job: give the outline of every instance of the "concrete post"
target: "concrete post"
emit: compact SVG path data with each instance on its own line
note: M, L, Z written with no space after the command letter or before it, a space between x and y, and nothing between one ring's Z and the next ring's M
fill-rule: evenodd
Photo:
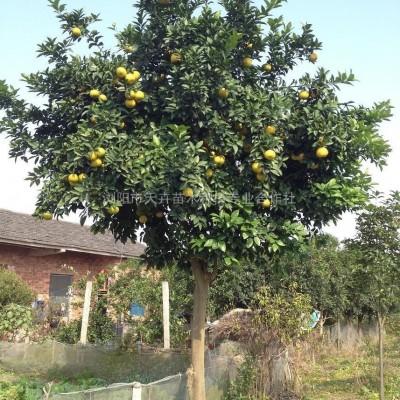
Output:
M137 382L134 382L132 388L132 400L141 400L142 396L142 390L141 383Z
M82 344L87 344L87 334L89 319L90 307L92 288L92 281L87 281L86 286L84 302L81 331L80 342Z
M170 346L170 321L169 316L170 318L169 312L170 314L169 297L169 284L167 281L163 281L162 284L162 288L163 310L163 316L164 338L164 348L169 350Z

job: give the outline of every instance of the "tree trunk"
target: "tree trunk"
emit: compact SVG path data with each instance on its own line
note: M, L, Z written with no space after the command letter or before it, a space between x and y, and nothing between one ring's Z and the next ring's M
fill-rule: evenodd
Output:
M192 366L188 373L188 387L190 400L205 400L205 332L206 312L209 288L212 274L207 269L207 264L196 258L191 258L192 271L195 282L193 316L191 330L191 344Z
M320 337L323 337L324 335L324 326L326 319L324 315L324 313L322 309L320 312L320 318L318 322L319 328L319 333Z
M384 345L384 331L385 317L382 316L380 312L378 312L378 323L379 345L379 398L380 400L384 400Z

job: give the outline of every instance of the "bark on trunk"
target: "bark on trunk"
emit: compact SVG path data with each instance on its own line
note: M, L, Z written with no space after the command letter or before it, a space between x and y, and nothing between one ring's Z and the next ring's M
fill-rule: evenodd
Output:
M385 317L382 317L381 313L379 311L378 313L378 322L379 344L379 381L380 379L379 388L379 398L380 400L384 400L384 331Z
M205 332L206 312L209 288L212 275L207 269L207 264L198 259L194 258L191 261L192 272L195 280L193 317L191 331L191 344L192 366L188 373L188 382L189 396L190 400L205 400Z

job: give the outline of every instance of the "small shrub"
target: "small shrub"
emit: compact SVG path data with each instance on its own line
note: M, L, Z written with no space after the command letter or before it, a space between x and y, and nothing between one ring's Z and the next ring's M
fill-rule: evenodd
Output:
M77 344L80 338L81 326L81 320L76 320L68 323L61 323L58 327L53 333L53 338L59 342L69 344Z
M98 303L91 311L89 315L89 323L87 335L88 342L91 343L107 344L114 341L116 337L116 334L113 321L108 316L105 312L101 303ZM79 342L81 333L82 319L76 320L67 323L61 323L53 333L53 338L60 342L70 344L75 344Z
M0 310L0 337L10 340L14 340L20 335L20 339L24 338L32 328L33 326L32 308L16 304L9 304Z
M3 266L0 265L0 309L12 303L27 306L31 304L35 298L35 294L30 287L21 280L20 276L15 273L16 272L9 271Z
M228 393L224 400L264 400L264 398L254 397L258 394L251 394L256 377L257 373L255 363L248 357L239 368L237 378L231 385Z
M107 315L104 302L101 300L96 303L95 307L91 311L89 317L88 338L89 342L94 343L108 344L109 343L115 341L116 335L114 324L111 318Z

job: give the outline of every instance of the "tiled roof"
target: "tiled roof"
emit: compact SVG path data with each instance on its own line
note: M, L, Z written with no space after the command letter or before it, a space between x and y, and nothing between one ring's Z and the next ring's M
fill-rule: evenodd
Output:
M141 244L134 244L128 241L125 245L115 241L111 233L101 234L93 234L88 227L79 224L62 221L52 220L40 220L30 215L13 212L8 210L0 209L0 243L6 243L16 245L39 248L56 249L64 249L68 251L82 252L94 254L118 257L137 258L144 254L145 246Z

